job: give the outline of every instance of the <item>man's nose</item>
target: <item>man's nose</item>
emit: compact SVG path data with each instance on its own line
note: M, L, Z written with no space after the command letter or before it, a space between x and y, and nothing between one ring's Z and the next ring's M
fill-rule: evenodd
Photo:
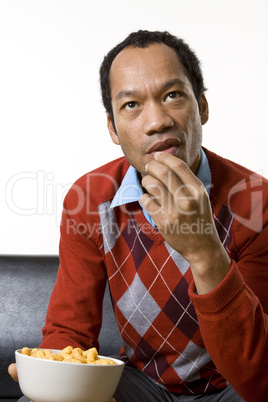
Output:
M151 104L146 106L143 111L144 117L143 115L144 121L144 133L148 135L154 134L154 133L158 132L158 133L167 128L170 128L174 126L174 121L172 117L163 105L157 103L153 103Z

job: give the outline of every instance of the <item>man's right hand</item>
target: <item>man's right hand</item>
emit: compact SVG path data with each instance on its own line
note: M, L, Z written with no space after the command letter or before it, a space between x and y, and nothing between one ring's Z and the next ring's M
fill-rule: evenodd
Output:
M15 363L11 363L13 364L10 364L8 368L8 372L13 379L14 381L18 382L17 367Z

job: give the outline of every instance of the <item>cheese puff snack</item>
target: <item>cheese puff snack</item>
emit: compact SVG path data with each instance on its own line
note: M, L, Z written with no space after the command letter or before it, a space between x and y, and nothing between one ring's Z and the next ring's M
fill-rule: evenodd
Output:
M42 350L35 348L31 350L27 347L22 348L21 353L28 356L38 358L49 360L60 361L74 363L91 364L112 365L117 364L111 359L106 358L104 359L98 359L98 352L96 348L91 348L85 351L79 348L73 348L72 346L68 346L61 351L57 354L49 350Z

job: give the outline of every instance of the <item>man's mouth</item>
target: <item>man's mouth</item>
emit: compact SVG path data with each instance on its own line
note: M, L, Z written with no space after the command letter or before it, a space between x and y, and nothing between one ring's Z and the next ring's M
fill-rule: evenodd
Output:
M149 149L147 153L152 157L154 157L154 154L157 152L164 152L172 154L175 154L177 149L180 144L180 141L177 139L168 139L166 140L157 142L151 147Z

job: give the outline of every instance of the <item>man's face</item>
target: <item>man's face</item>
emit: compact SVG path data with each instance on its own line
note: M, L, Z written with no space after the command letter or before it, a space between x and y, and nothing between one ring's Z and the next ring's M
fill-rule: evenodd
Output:
M200 148L202 140L202 124L205 124L208 118L208 109L204 94L201 99L201 113L190 82L186 75L175 51L171 48L163 44L152 44L145 48L126 48L117 55L112 64L110 72L111 98L116 132L108 115L108 128L113 142L120 145L127 160L143 175L145 174L145 165L152 160L155 151L162 151L171 153L184 161L191 168L193 172L197 173L200 161Z

